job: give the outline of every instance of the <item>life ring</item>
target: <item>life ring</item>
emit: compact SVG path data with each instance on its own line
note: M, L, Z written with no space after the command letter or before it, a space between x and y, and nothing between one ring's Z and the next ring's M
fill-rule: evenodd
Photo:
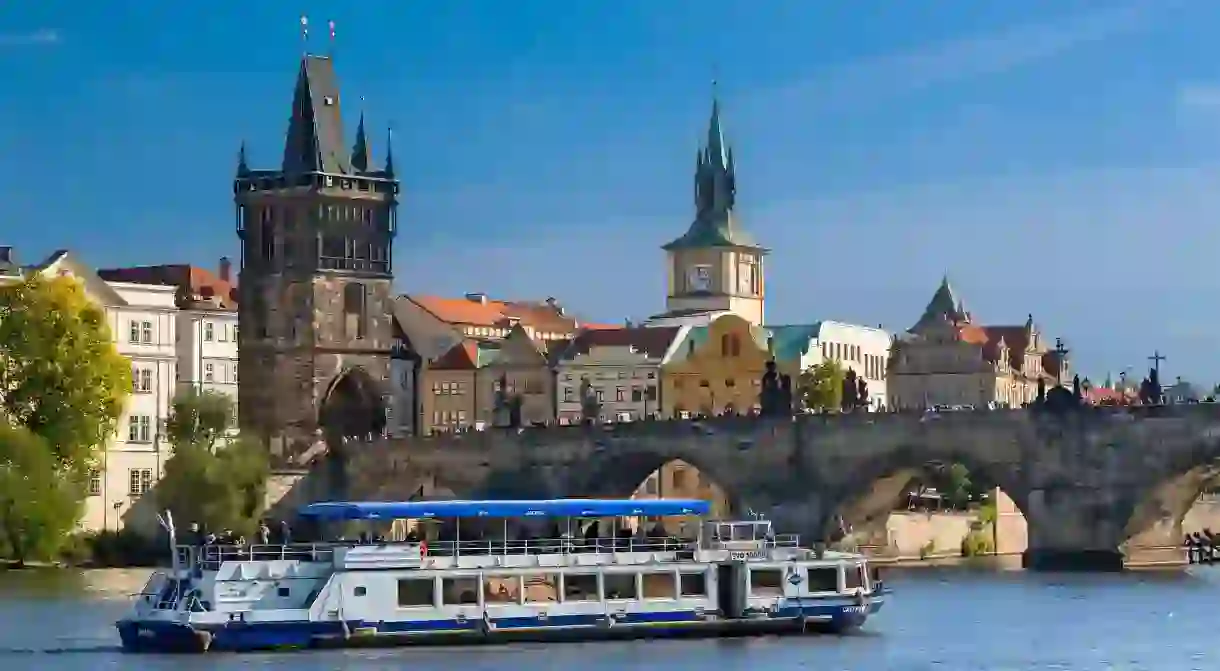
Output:
M195 630L194 629L193 634L198 652L203 653L208 651L213 640L213 634L207 631Z

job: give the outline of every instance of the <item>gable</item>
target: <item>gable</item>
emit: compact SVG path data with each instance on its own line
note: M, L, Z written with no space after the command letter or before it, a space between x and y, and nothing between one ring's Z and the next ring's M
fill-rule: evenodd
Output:
M99 304L111 306L119 306L126 305L127 301L116 291L97 275L95 271L78 260L70 252L60 251L53 255L41 266L36 271L48 278L65 274L77 278L81 283L87 295Z
M500 346L494 365L527 366L543 366L547 363L545 356L521 326L516 326L509 333Z

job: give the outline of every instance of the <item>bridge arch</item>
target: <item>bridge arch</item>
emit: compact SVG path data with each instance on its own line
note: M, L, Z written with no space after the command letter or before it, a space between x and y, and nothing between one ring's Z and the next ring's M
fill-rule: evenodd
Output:
M823 539L838 540L847 535L849 541L864 544L889 545L888 526L892 515L901 510L918 483L932 483L946 480L951 469L963 468L977 491L998 489L1011 500L1016 512L1024 516L1029 509L1028 490L1020 477L1019 442L1010 438L998 446L1011 445L1011 452L980 449L973 441L950 434L931 431L909 438L854 462L847 477L832 478L822 489L825 513L820 530ZM1004 520L992 519L993 526L1003 523L1007 537L1016 535L1003 551L1024 551L1028 534L1025 520L1004 510L1005 503L992 501L1000 506ZM962 537L966 535L970 523L963 518ZM936 547L939 551L957 551L958 547ZM998 540L998 528L993 528L992 542ZM962 539L955 537L952 542L960 545Z
M1186 436L1174 437L1161 443L1160 468L1150 468L1138 460L1139 455L1134 455L1127 467L1148 474L1142 485L1121 501L1125 511L1120 547L1130 557L1142 549L1174 547L1180 545L1186 532L1197 531L1211 524L1204 519L1193 529L1184 528L1184 521L1205 491L1220 482L1220 423ZM1220 524L1216 524L1211 530L1220 532Z
M380 385L362 366L352 366L340 372L329 382L318 409L318 425L329 445L342 444L342 438L368 440L382 433L386 424L385 410Z

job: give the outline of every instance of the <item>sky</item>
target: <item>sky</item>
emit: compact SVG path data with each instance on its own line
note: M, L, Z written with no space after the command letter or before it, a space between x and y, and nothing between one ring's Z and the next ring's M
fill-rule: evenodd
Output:
M1220 40L1220 3L1203 0L1032 0L980 3L973 0L812 2L807 0L403 1L260 3L41 2L0 6L0 239L29 263L65 247L98 267L186 262L214 268L220 256L238 256L231 188L238 147L245 140L253 167L278 168L303 41L298 17L310 17L309 49L335 57L350 134L362 109L372 130L374 160L383 161L388 127L403 191L395 249L396 285L401 292L541 299L552 295L585 319L614 322L660 312L666 295L662 245L681 234L693 218L693 156L706 130L714 78L738 169L738 220L772 252L766 263L768 323L804 323L830 319L903 330L913 325L945 273L979 323L1021 324L1030 313L1047 336L1063 338L1078 369L1100 382L1108 373L1142 376L1154 351L1164 353L1163 374L1210 384L1220 378L1214 334L1220 326Z

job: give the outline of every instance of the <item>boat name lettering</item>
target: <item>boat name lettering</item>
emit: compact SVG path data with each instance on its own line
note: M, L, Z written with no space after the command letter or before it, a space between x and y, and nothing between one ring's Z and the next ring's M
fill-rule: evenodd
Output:
M761 551L754 550L756 551L730 551L730 560L736 561L754 559L759 559L764 557L764 553Z
M866 612L868 607L865 605L859 605L855 606L844 606L842 609L845 614L862 614Z

